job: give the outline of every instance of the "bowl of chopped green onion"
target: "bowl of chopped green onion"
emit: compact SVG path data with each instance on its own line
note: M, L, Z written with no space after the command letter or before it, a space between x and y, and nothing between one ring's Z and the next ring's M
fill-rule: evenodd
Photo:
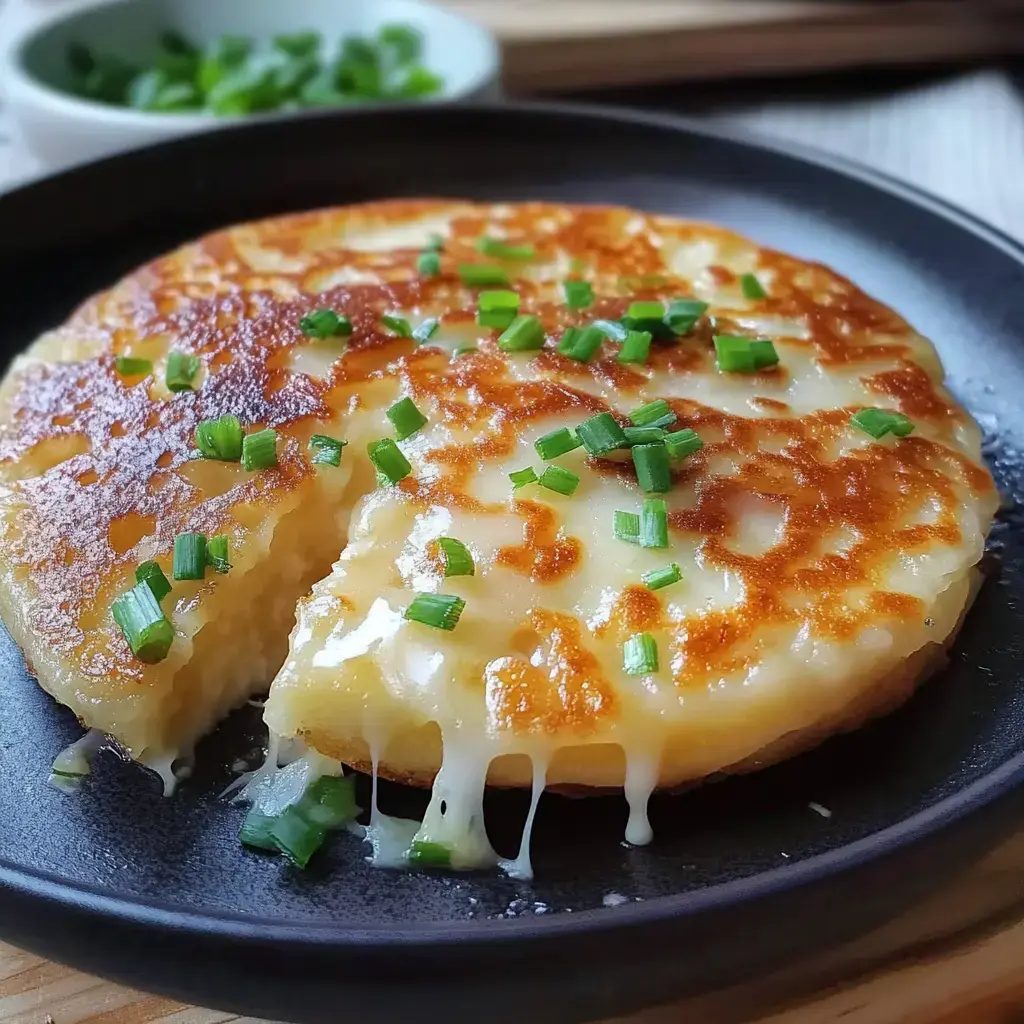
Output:
M13 40L5 66L8 106L30 150L49 167L60 167L247 117L288 116L311 110L383 103L495 98L499 84L500 55L496 40L482 27L424 0L107 0L54 14Z

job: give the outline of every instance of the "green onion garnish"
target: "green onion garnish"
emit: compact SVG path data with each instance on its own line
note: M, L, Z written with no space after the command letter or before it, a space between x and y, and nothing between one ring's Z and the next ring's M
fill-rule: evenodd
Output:
M445 577L458 576L473 576L475 572L475 565L471 554L466 546L460 541L454 538L446 537L441 537L436 541L443 555Z
M623 429L626 437L626 446L631 447L638 445L658 443L662 442L667 434L662 427L650 426L639 427L631 426Z
M299 330L307 336L322 340L336 336L347 336L352 334L353 328L351 321L347 316L337 314L333 310L322 308L313 311L302 317L299 323Z
M426 416L420 411L411 398L407 396L392 405L385 413L394 426L398 440L403 440L419 431L428 421Z
M642 574L641 579L649 590L655 591L680 581L682 577L682 573L678 564L673 562L667 566Z
M441 843L418 840L413 840L407 855L407 859L410 864L422 867L451 867L451 853L447 846Z
M517 314L520 300L516 292L508 290L487 290L479 292L478 301L477 323L483 326L495 327L503 330L510 326Z
M516 260L529 260L535 257L535 249L529 245L511 245L499 239L483 236L477 240L476 246L477 250L486 255L501 259Z
M219 418L201 421L196 428L195 435L196 446L205 458L234 462L242 458L243 432L238 418L232 415L224 415Z
M326 838L326 829L322 826L306 820L293 804L275 817L269 829L269 835L277 849L298 868L305 868L313 854L321 847Z
M587 281L573 280L568 280L562 283L566 306L572 309L581 309L586 308L593 304L595 298L591 284Z
M582 443L573 431L568 428L562 427L543 435L534 442L534 446L542 460L549 461L580 447Z
M664 493L670 490L672 485L669 454L664 443L633 445L631 452L639 483L643 491L649 493Z
M208 564L218 573L225 574L232 568L229 559L229 540L227 536L220 535L210 538L206 546L206 556Z
M670 416L669 422L674 422L676 417L671 408L665 400L658 399L646 404L629 413L629 419L636 426L662 425L661 421Z
M622 429L610 413L604 412L596 415L581 423L577 429L577 433L583 445L589 454L595 456L600 456L625 445L626 437Z
M433 251L421 252L417 259L417 270L420 275L424 277L435 277L439 275L441 271L441 262L439 254Z
M767 293L754 273L746 273L740 276L740 284L743 296L747 299L752 300L757 300L767 298Z
M628 330L623 324L617 321L606 319L598 319L593 322L592 327L600 331L604 336L613 341L618 342L624 342L628 335Z
M656 642L650 634L642 633L633 636L626 640L623 649L623 667L627 675L641 675L656 672L658 668L658 655Z
M247 471L269 468L277 465L277 432L272 429L265 429L245 436L242 445L242 467Z
M724 335L715 335L713 339L716 351L716 360L719 370L726 372L755 372L778 363L779 359L773 344L770 340L746 338L742 336Z
M756 369L760 370L779 363L779 357L771 340L763 339L756 339L751 341L751 351L753 355Z
M411 473L411 466L403 453L392 438L385 438L376 442L371 442L368 446L368 454L376 469L392 484L396 483Z
M646 548L668 548L668 528L667 505L663 499L645 499L640 516L639 531L639 544Z
M559 352L579 362L586 363L596 354L604 339L604 333L595 324L584 329L570 328L566 330L558 348Z
M550 465L543 472L539 478L539 485L567 496L572 495L580 484L580 476L560 466Z
M147 374L152 371L152 362L146 359L130 357L119 357L115 359L115 367L118 373L127 376L135 376Z
M426 343L436 332L440 324L440 319L436 317L429 317L425 319L413 330L412 335L413 340L420 344Z
M708 308L707 303L693 299L681 299L669 302L664 318L664 322L675 336L682 336L688 334Z
M418 593L403 614L405 619L448 631L454 630L465 607L465 600L454 595Z
M514 486L514 490L529 484L537 482L538 477L535 471L531 466L508 474Z
M172 575L175 580L200 580L204 579L207 562L206 553L206 538L202 533L184 532L177 535L174 540L172 567Z
M338 829L358 816L360 810L355 799L355 776L336 776L324 775L315 780L296 803L291 805L300 816L311 823L327 829Z
M625 363L645 363L648 357L653 335L648 331L629 330L619 352L618 361Z
M271 828L276 820L276 816L264 814L254 809L250 809L239 832L239 839L242 844L248 847L278 853L278 848L271 835Z
M173 628L161 609L148 581L136 586L115 599L112 605L112 616L120 628L134 655L141 661L151 664L161 661L166 657L174 638Z
M498 347L504 351L518 351L533 350L542 348L545 340L545 332L543 326L535 316L529 315L522 315L515 318L509 326L498 338Z
M663 303L656 301L638 301L631 303L621 321L625 328L632 331L642 331L651 333L653 337L664 337L671 334L664 321L666 312Z
M135 571L135 578L138 583L147 583L157 601L161 601L171 590L171 585L163 571L156 561L150 560L140 564Z
M345 440L336 439L326 435L316 434L311 436L307 447L313 452L312 463L332 466L336 467L340 465L343 447L349 443Z
M198 357L177 351L170 351L167 359L165 380L167 388L172 392L179 392L191 390L192 382L200 367L200 361Z
M565 329L557 347L557 351L561 354L566 354L571 350L579 336L583 333L583 329L575 326L571 326Z
M665 435L664 442L671 458L676 459L682 459L699 450L703 447L703 442L696 432L690 428L685 428Z
M464 284L470 287L507 286L510 282L507 274L502 267L485 264L460 264L457 269L460 278Z
M408 319L397 315L385 314L380 317L381 324L391 332L395 336L401 338L412 338L412 329Z
M633 513L617 510L614 512L613 527L613 533L616 539L639 545L640 535L640 515Z
M899 437L908 436L915 428L915 423L901 413L877 408L868 408L859 411L851 416L851 423L878 440L889 432Z

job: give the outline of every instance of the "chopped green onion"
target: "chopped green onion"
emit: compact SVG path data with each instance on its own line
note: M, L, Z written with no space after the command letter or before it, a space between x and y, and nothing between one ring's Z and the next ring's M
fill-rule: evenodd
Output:
M598 319L593 322L592 327L600 331L604 336L613 341L618 342L624 342L628 336L628 330L623 324L617 321L606 319Z
M351 321L347 316L337 314L331 309L322 308L313 311L302 317L299 323L299 330L307 336L322 340L336 336L347 336L352 334L353 328Z
M746 273L740 276L740 284L743 296L747 299L752 300L757 300L767 298L767 293L754 273Z
M664 316L664 322L675 336L682 336L688 334L708 308L707 303L693 299L682 299L669 302L667 310Z
M427 418L418 408L410 397L406 396L395 403L386 411L386 415L395 427L397 439L403 440L416 433L428 422Z
M245 436L242 445L242 466L247 471L270 468L277 465L276 445L278 436L276 431L272 429L265 429Z
M510 472L509 477L513 484L515 489L538 481L538 477L535 471L531 466L511 473Z
M216 419L210 419L199 422L195 432L196 446L205 458L236 462L242 457L243 433L241 425L237 417L229 414Z
M478 351L477 346L471 345L466 345L464 346L460 346L454 349L452 353L452 358L460 357L460 356L474 353Z
M302 818L310 823L326 829L338 829L358 816L360 810L355 799L354 776L339 776L323 775L310 784L299 800L291 806Z
M407 859L410 864L422 867L451 867L451 853L447 846L441 843L418 840L413 840L407 855Z
M168 354L165 379L168 390L176 392L191 390L192 382L200 367L200 361L198 357L177 351L172 351Z
M457 269L460 278L464 284L470 287L507 286L510 282L508 276L502 267L486 264L460 264Z
M200 533L184 532L177 535L174 540L172 567L172 575L175 580L200 580L204 579L207 562L206 553L206 536Z
M395 336L401 338L412 338L412 329L408 319L401 316L386 314L380 317L381 324L390 331Z
M640 535L640 515L633 513L617 510L614 512L613 527L613 533L616 539L639 545Z
M433 251L421 252L417 259L417 270L420 275L426 277L437 277L441 272L441 262L439 254Z
M595 324L582 330L575 328L569 328L564 334L558 348L559 352L579 362L586 363L596 354L604 339L604 333Z
M626 640L623 648L624 670L628 675L641 675L656 672L659 666L656 641L649 633L639 633Z
M475 572L475 565L471 554L466 546L460 541L454 538L446 537L441 537L436 540L443 555L445 577L458 576L473 576Z
M264 814L252 808L248 813L239 832L239 840L244 846L278 853L278 848L271 835L271 828L277 816Z
M275 845L296 867L305 868L313 854L321 847L326 838L326 829L321 825L308 821L300 814L295 805L285 807L283 812L275 817L269 829L269 835Z
M648 493L664 493L670 490L672 485L669 454L665 445L661 442L634 446L631 451L632 457L641 489Z
M595 456L600 456L625 445L626 437L622 429L610 413L605 412L596 415L581 423L577 429L578 436L589 454Z
M667 416L671 417L670 422L674 422L676 418L666 400L658 399L644 405L629 413L629 419L636 426L649 426L659 422Z
M749 373L775 365L780 361L772 341L763 339L751 339L743 336L723 335L715 335L713 339L716 351L717 367L724 372L740 372Z
M579 336L583 333L582 328L571 326L565 329L557 347L557 351L561 354L566 354L571 350Z
M629 330L626 338L621 347L618 360L624 363L645 363L648 357L653 335L648 331Z
M345 440L336 439L326 435L316 434L311 436L307 446L313 452L312 463L332 466L336 467L340 465L343 447L349 443Z
M678 564L673 562L667 566L642 574L641 579L649 590L655 591L680 581L682 577L682 573Z
M371 442L368 446L368 454L375 467L389 482L393 484L408 476L412 467L393 439L385 438L376 442Z
M696 432L690 428L685 428L665 435L664 442L671 458L676 459L682 459L699 450L703 447L703 442Z
M152 362L146 359L130 357L119 357L115 359L115 366L118 373L127 376L135 376L149 374L152 370Z
M515 318L508 328L498 337L498 347L504 351L521 351L539 349L543 347L545 336L544 328L538 319L531 315L522 315Z
M639 533L639 544L646 548L668 548L668 528L667 505L663 499L645 499L640 516Z
M157 601L161 601L172 589L171 585L163 571L156 561L150 560L142 563L135 569L135 578L138 583L147 583Z
M483 236L477 240L476 247L482 254L501 259L516 260L529 260L535 257L535 249L529 245L510 245L499 239Z
M586 308L593 304L595 298L591 284L587 281L573 280L568 280L562 283L566 306L572 309L581 309Z
M435 334L440 324L440 319L436 317L428 317L421 322L412 332L412 338L419 344L424 344Z
M495 327L503 330L509 327L517 315L520 299L516 292L508 290L486 290L479 293L478 302L477 323L483 326Z
M631 447L639 445L658 443L662 442L667 434L662 427L649 426L639 427L630 426L623 429L626 437L626 446Z
M751 351L753 355L756 369L760 370L779 363L779 357L771 340L763 339L756 339L751 342Z
M538 482L541 486L567 496L573 495L580 482L580 476L560 466L549 465L541 475Z
M542 460L549 461L580 447L582 443L573 431L568 428L562 427L543 435L534 442L534 446Z
M908 436L915 428L915 423L901 413L877 408L869 408L858 411L851 418L851 423L878 440L889 432L899 437Z
M133 588L115 599L112 605L112 616L121 630L133 653L139 660L151 664L161 661L167 656L174 638L173 628L161 609L148 581L138 584Z
M227 536L220 535L210 538L207 544L206 551L207 562L218 573L225 574L232 568L229 559L229 540Z
M465 600L454 595L418 593L403 614L405 619L448 631L454 630L465 607Z
M627 330L649 332L654 337L664 337L670 333L664 321L666 312L663 304L659 301L639 301L631 303L621 321Z

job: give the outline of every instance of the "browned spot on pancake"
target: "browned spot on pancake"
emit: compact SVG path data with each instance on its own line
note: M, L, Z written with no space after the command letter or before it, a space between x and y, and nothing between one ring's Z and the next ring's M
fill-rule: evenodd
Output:
M904 619L920 619L924 612L924 603L917 597L903 593L887 591L876 591L870 596L869 601L872 610L878 614L890 617Z
M954 413L953 407L937 391L933 382L924 369L915 364L908 364L898 369L881 372L862 379L872 391L896 398L900 411L911 417L928 418L946 417Z
M554 509L529 500L518 500L513 503L514 510L524 519L524 541L521 545L501 547L498 552L497 563L529 576L534 582L551 582L576 572L582 558L582 545L577 538L565 536L559 528Z
M784 415L790 412L790 407L786 402L766 397L758 396L749 400L752 404L763 410L781 415Z
M597 636L604 636L612 629L617 637L624 639L636 633L655 630L662 625L662 604L656 593L641 585L631 585L624 588L612 604L598 613L589 625Z

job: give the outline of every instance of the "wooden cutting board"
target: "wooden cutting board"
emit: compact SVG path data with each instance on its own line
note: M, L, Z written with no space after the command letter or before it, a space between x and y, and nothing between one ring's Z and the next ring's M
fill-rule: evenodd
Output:
M975 59L983 56L1024 52L1024 5L1017 0L806 0L445 0L446 5L492 28L504 44L506 87L519 93L772 73L790 73L858 66L908 64Z

